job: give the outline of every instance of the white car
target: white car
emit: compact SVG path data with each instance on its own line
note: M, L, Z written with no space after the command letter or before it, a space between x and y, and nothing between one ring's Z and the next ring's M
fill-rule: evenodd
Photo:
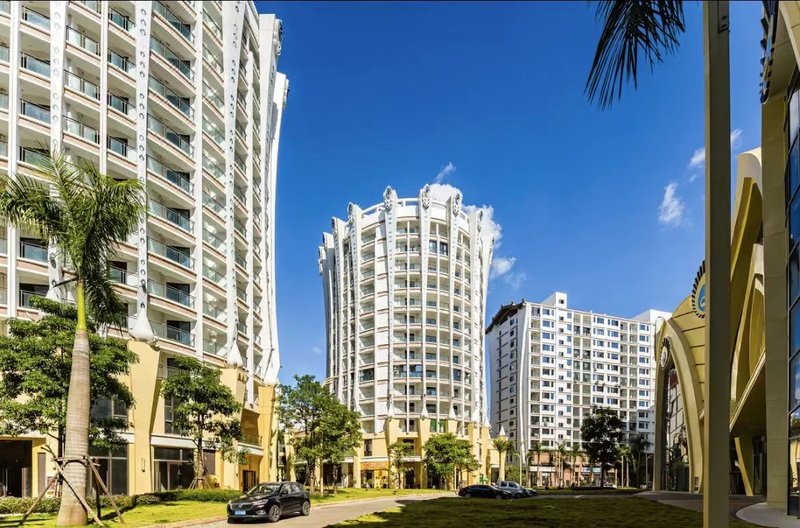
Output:
M500 489L511 493L513 498L520 498L529 496L528 490L516 482L512 481L498 481L497 486Z

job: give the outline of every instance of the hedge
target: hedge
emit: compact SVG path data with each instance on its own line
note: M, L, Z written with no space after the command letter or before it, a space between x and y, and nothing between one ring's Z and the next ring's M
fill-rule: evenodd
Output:
M241 491L221 489L183 489L149 493L135 496L115 495L114 499L118 507L123 511L138 506L157 504L164 502L193 501L210 502L227 502L242 495ZM21 498L8 497L0 499L0 514L24 514L36 500L35 498ZM35 513L57 513L60 505L60 497L44 497L37 507ZM112 505L108 496L101 496L100 504L105 513L111 511ZM88 502L93 508L95 503L94 497L89 497Z

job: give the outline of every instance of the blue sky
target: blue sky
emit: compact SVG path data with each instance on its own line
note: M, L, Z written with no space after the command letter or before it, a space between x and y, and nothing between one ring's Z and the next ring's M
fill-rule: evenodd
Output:
M277 303L283 383L299 372L324 377L325 337L322 289L317 266L317 247L333 216L344 217L349 200L366 207L380 201L386 184L396 188L400 196L414 196L446 166L443 182L461 188L466 204L491 205L503 234L494 255L504 264L490 283L487 318L503 303L524 298L540 302L555 289L569 293L571 306L630 317L648 308L671 310L688 294L704 252L702 146L704 141L702 19L700 4L687 3L687 30L679 51L640 79L638 93L629 89L610 112L589 105L582 91L600 28L586 2L528 3L323 3L259 2L259 12L275 12L284 22L285 37L279 68L289 76L291 90L281 132L277 198ZM732 122L734 154L758 146L760 133L759 76L760 2L731 3Z

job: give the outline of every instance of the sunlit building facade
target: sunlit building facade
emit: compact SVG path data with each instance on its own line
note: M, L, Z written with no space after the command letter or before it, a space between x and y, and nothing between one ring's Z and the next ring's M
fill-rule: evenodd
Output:
M171 405L159 396L160 379L169 375L170 357L191 356L223 369L222 379L242 401L243 444L251 453L241 468L207 452L211 476L223 487L242 489L257 479L275 478L277 468L271 408L279 363L275 309L274 222L279 132L288 89L287 78L276 70L282 42L282 23L273 15L259 14L253 1L130 1L0 2L0 170L35 176L34 164L44 147L62 151L72 160L87 160L116 179L138 178L146 188L147 214L127 242L121 245L110 272L129 310L128 330L139 358L128 381L136 399L135 409L121 409L109 402L102 409L129 419L128 447L111 453L92 453L104 460L105 475L116 493L135 493L186 486L191 479L191 443L171 428ZM0 315L5 318L37 318L28 301L35 294L70 301L69 289L53 287L63 276L53 248L29 231L10 226L3 231L0 277L3 286ZM52 474L41 449L46 439L33 432L29 437L0 439L0 480L4 467L17 466L3 486L11 495L36 495Z

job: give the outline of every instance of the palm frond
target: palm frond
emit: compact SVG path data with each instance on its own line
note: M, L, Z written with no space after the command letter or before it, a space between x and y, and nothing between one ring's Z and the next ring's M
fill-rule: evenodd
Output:
M683 6L681 0L609 0L597 3L597 18L604 23L585 88L590 101L597 101L602 109L610 108L614 100L621 97L624 82L632 79L635 89L638 85L639 60L643 59L652 69L655 63L661 63L666 55L673 52L679 46L679 35L685 31Z
M0 219L20 227L27 227L39 232L43 239L54 237L63 229L63 210L61 204L51 196L45 184L27 176L19 175L14 179L7 174L1 174L0 179Z

